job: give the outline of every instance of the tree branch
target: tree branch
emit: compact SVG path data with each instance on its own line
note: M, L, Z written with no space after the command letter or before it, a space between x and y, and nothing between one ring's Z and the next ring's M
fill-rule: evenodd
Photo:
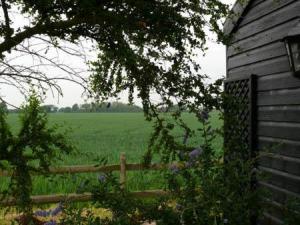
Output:
M3 53L10 50L15 47L26 39L33 37L35 35L41 35L43 34L51 36L57 36L62 33L61 30L65 30L63 31L66 32L66 29L76 25L81 25L79 24L87 23L91 25L93 24L97 24L99 20L99 15L96 16L98 17L90 16L92 17L85 16L87 17L74 17L73 19L54 22L43 24L38 23L38 24L33 27L29 27L6 40L1 43L0 44L0 57L2 56L3 58Z
M8 8L6 3L5 0L1 0L1 5L3 10L5 21L5 38L8 39L9 39L13 32L13 31L10 27L10 21L8 13Z

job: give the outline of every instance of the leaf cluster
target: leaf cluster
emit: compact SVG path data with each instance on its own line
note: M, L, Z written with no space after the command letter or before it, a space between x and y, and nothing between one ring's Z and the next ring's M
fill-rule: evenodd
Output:
M21 127L15 135L10 128L7 121L7 116L4 110L0 111L0 169L6 170L12 174L8 190L2 190L4 200L7 195L12 196L16 199L17 205L20 211L29 214L31 213L31 201L30 196L32 192L32 173L43 173L46 175L49 170L49 166L63 154L68 154L72 151L73 147L68 141L64 133L60 131L57 126L49 126L47 115L41 108L39 98L33 93L29 98L27 104L23 106L23 109L20 115L20 121Z

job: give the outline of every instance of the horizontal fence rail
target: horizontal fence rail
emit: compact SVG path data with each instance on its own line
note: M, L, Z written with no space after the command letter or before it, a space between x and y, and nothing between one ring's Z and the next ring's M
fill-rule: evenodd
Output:
M49 168L49 172L46 174L69 174L86 173L109 172L120 171L120 182L121 188L125 189L126 185L126 175L127 171L155 170L162 170L169 167L168 165L160 164L151 164L147 166L143 164L126 164L126 158L125 153L121 153L120 158L120 165L110 165L101 166L83 165L73 166L51 167ZM72 193L68 194L61 194L45 195L41 195L31 196L32 204L44 204L64 202L86 202L92 200L92 193L83 193L81 194ZM161 190L147 190L143 191L138 191L128 193L134 197L141 198L148 198L159 197L168 195L168 192ZM0 205L5 206L12 206L16 205L16 198L10 197L1 201ZM12 175L12 171L6 171L0 170L0 177L8 177ZM33 175L45 175L42 173L33 173Z
M88 173L107 172L120 171L120 165L109 165L103 166L83 165L79 165L77 166L71 166L51 167L49 168L49 172L46 173L49 174L53 174L51 175L60 174L71 174L84 173ZM165 168L167 167L161 164L152 164L148 166L146 166L142 164L126 164L126 171L130 171L149 170L160 170ZM13 172L0 170L0 177L8 177L12 175L12 173ZM34 175L44 175L41 173L34 173Z

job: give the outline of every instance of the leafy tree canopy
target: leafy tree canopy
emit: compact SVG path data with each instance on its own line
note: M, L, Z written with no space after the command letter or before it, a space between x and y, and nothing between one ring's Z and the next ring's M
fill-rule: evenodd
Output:
M12 78L19 83L30 83L34 80L38 81L37 86L44 82L51 86L55 85L54 81L48 77L42 75L41 71L30 68L20 69L10 65L4 60L7 53L19 49L24 43L36 38L40 38L46 42L49 47L59 48L68 52L61 44L61 40L77 44L81 40L93 40L95 44L95 49L98 53L98 59L91 63L92 75L90 80L92 89L97 96L105 98L119 94L123 90L128 90L130 100L135 89L142 99L144 107L147 112L151 106L149 98L150 92L154 90L164 101L168 102L170 97L182 98L191 97L194 87L198 88L196 94L204 92L204 87L201 81L202 76L198 75L199 67L197 59L193 59L193 49L199 48L204 49L207 36L209 29L217 33L219 38L222 39L222 33L220 29L220 24L227 12L227 6L217 0L200 1L196 0L141 0L137 1L129 0L77 0L73 1L65 0L50 1L46 0L1 0L2 11L0 26L0 54L2 58L2 67L7 67L1 77L6 78ZM29 21L27 25L21 25L20 21L13 20L13 15L16 11ZM21 51L44 57L40 52L28 47Z
M66 54L82 56L81 52L71 50L65 43L78 45L82 40L92 41L94 51L98 52L96 59L89 63L90 68L89 89L91 95L102 102L111 97L117 97L123 91L128 91L129 101L133 101L135 95L141 98L144 112L148 120L156 119L156 130L153 136L154 141L161 135L165 144L171 149L175 149L174 145L166 142L174 140L166 135L174 127L158 115L163 107L166 111L176 105L177 111L172 110L173 117L179 120L178 124L190 134L189 128L182 121L178 119L181 109L198 114L203 108L210 109L219 106L220 81L210 85L204 80L208 77L200 72L200 62L196 54L197 50L206 50L206 40L211 33L215 33L220 41L226 40L221 31L221 25L228 12L228 6L219 0L96 0L1 0L0 43L1 69L2 73L0 79L18 88L35 85L45 91L45 84L60 91L56 81L61 79L72 80L81 85L85 82L74 79L80 77L77 71L51 59L46 53L51 49L55 49ZM42 68L35 65L31 67L25 67L19 64L12 65L8 59L9 53L14 51L40 59ZM69 77L50 77L41 69L49 63L69 74ZM12 19L16 11L24 18L24 24ZM41 48L33 41L38 40L44 43ZM158 102L150 98L154 95L160 98Z

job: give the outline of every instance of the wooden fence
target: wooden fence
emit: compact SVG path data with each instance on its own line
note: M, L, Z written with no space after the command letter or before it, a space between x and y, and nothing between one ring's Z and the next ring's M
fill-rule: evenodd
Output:
M126 171L153 170L161 170L167 167L161 164L152 164L146 167L142 164L126 164L126 158L125 153L121 153L120 158L120 165L92 166L91 165L85 166L73 166L51 167L49 170L49 174L67 174L88 173L107 172L120 171L120 184L122 188L126 188ZM63 202L65 201L72 202L80 202L89 201L93 198L91 193L86 193L78 194L72 193L70 194L38 195L31 197L33 204L43 204ZM130 194L135 197L142 198L146 198L163 196L167 195L167 192L160 190L147 190L143 191L131 192ZM3 206L13 206L17 203L15 198L8 198L1 202L0 203ZM13 175L8 171L0 171L0 177ZM39 175L38 173L33 175Z

